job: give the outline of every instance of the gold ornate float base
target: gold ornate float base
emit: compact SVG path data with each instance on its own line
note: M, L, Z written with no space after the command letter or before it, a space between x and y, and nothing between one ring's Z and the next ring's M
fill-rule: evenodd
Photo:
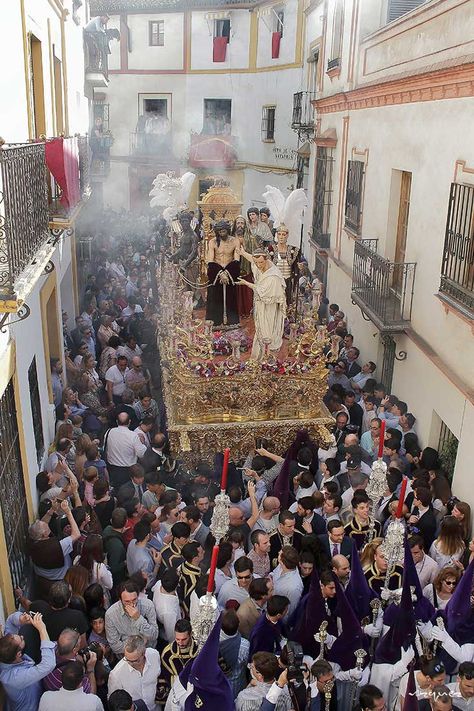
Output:
M241 457L246 457L250 451L255 448L255 441L257 437L263 437L269 441L274 452L283 455L301 429L307 429L318 446L325 447L329 445L330 432L327 428L335 422L330 415L321 413L321 416L313 419L268 421L263 420L252 422L207 423L187 425L169 426L168 432L172 450L179 453L187 466L195 466L198 461L207 461L211 464L215 452L221 451L226 447L230 448L234 461Z

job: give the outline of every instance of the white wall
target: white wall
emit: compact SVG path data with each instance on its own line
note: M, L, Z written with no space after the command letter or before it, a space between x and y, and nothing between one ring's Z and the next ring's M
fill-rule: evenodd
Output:
M166 14L161 15L157 14L149 14L128 15L127 22L130 32L132 50L128 55L128 69L178 70L183 68L183 47L184 15L180 13ZM149 46L149 23L151 19L155 21L164 20L164 46Z

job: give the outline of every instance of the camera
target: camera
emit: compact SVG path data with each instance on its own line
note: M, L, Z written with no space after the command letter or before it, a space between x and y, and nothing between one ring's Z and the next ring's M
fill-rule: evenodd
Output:
M80 649L77 654L81 657L85 665L90 659L91 653L96 653L98 660L100 654L102 651L99 642L92 642L88 645Z
M288 641L286 645L287 649L287 660L288 682L294 682L299 684L304 681L304 671L306 671L306 666L303 661L304 655L302 646L296 642Z

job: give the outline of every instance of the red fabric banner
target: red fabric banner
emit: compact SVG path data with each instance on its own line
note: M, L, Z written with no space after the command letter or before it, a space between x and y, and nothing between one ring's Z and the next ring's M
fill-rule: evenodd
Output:
M273 32L272 35L272 59L279 58L280 45L281 37L281 32Z
M236 152L234 144L234 140L232 136L212 136L193 134L191 137L191 143L189 157L189 164L194 167L225 167L229 168L234 165L236 158Z
M224 36L225 37L215 37L213 41L213 62L224 62L226 58L226 51L228 40L228 38Z
M80 200L79 173L79 163L77 149L77 141L73 138L64 139L62 138L55 138L46 142L45 147L45 156L48 169L61 189L60 203L67 209L72 209Z

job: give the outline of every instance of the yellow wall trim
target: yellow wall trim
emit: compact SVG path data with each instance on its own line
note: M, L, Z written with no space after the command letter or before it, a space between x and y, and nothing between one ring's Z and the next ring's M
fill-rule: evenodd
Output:
M249 48L249 68L255 70L257 63L258 39L258 14L253 10L250 16L250 25Z
M26 97L26 102L28 125L29 140L34 137L33 117L32 114L30 90L29 69L29 47L26 26L26 20L24 0L20 0L20 6L22 30L22 34L24 58L24 73Z
M16 349L14 340L10 340L7 345L5 352L0 356L0 397L2 396L8 385L15 370L15 363Z

